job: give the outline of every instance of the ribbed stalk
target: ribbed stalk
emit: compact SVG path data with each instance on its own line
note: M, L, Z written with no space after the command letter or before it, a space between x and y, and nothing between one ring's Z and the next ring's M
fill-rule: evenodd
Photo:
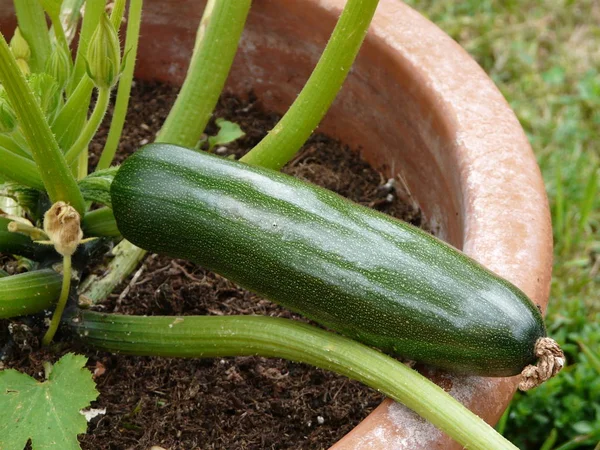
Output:
M348 0L328 43L318 63L306 84L292 105L283 117L260 143L240 160L247 163L278 170L291 160L320 122L338 93L351 67L363 41L379 0Z
M198 29L194 51L186 77L175 103L168 116L156 141L170 143L193 148L199 140L211 116L223 88L232 63L252 0L219 1L209 0L206 7Z
M82 24L74 67L73 76L67 88L68 95L74 90L81 80L87 77L85 70L85 59L91 37L99 21L101 16L104 12L106 0L86 0ZM89 105L89 97L87 102ZM89 94L92 94L90 89Z
M91 303L97 303L103 300L113 291L115 287L122 283L144 258L146 251L139 248L132 244L124 238L112 251L113 258L109 262L101 277L94 274L88 276L80 286L80 294L84 297Z
M0 318L7 318L36 313L52 306L57 300L60 294L62 278L59 274L50 269L44 269L0 278Z
M44 190L44 184L41 179L40 172L35 164L32 160L17 154L1 146L0 143L0 161L2 161L0 168L0 174L11 180L40 190Z
M77 159L82 151L86 150L88 145L91 141L100 125L107 110L110 98L110 89L106 88L100 88L98 91L98 97L92 113L87 123L75 142L66 153L65 156L68 164L73 164Z
M82 229L85 236L92 236L115 237L121 236L116 224L115 219L111 209L106 207L104 207L99 209L86 213L82 221Z
M71 147L81 132L86 120L90 101L90 96L94 86L92 80L86 75L80 82L68 98L67 101L51 125L52 130L55 135L60 148L65 151Z
M287 319L258 316L196 316L176 317L154 316L150 317L130 316L83 311L68 320L69 325L85 343L99 349L136 355L205 358L254 355L276 357L309 364L338 373L361 382L404 404L438 427L467 448L484 450L517 449L512 444L500 435L490 426L439 387L415 371L383 353L344 337L301 323Z
M12 220L4 217L0 217L0 253L5 254L13 254L27 257L31 259L35 257L37 245L35 245L29 237L22 234L8 231L8 224L12 222Z
M17 65L3 36L0 33L0 81L3 85L10 102L16 113L34 159L40 171L41 178L52 202L63 201L69 203L82 215L85 209L83 198L75 180L68 167L64 157L36 99Z
M128 106L138 47L142 8L143 0L131 0L129 6L124 57L125 57L125 65L119 81L116 99L110 128L106 143L98 163L96 170L100 170L108 168L111 164L118 147L126 116Z
M36 73L44 70L46 60L50 54L51 50L51 45L45 18L44 11L39 1L23 0L14 0L14 4L20 30L29 45L31 52L31 58L29 64L32 72Z

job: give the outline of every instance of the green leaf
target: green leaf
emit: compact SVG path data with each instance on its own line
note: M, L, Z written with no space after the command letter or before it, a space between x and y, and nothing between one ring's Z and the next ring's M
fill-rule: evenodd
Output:
M107 169L97 171L89 175L85 178L79 181L79 187L85 200L99 203L111 207L110 186L118 167L112 167Z
M219 128L219 131L216 136L210 136L208 139L209 148L208 149L209 153L216 145L223 145L232 142L241 137L245 135L245 134L242 130L238 124L220 118L216 119L216 123Z
M60 450L80 449L76 435L86 432L87 422L80 410L87 407L98 395L90 372L84 368L87 358L83 356L70 353L62 357L52 368L46 382L41 383L29 376L12 369L0 371L0 448L8 450L22 450L30 438L33 450L40 449L49 450L53 449Z

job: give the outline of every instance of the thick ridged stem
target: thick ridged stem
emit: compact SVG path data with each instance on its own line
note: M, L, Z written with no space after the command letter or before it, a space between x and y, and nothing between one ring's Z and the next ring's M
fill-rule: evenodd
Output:
M67 93L70 95L83 78L84 80L87 76L85 72L85 59L91 37L105 9L106 0L86 0L81 29L75 62L73 75L67 89ZM89 94L92 93L90 88ZM87 103L89 104L89 98Z
M87 236L119 237L120 233L116 225L115 219L111 209L106 207L105 207L86 213L82 221L82 229L86 237Z
M118 285L125 280L143 259L146 255L146 251L139 248L124 239L113 249L112 254L114 256L108 264L101 278L93 274L86 278L80 287L80 296L87 303L95 304L105 299L114 289Z
M362 43L378 3L378 0L348 0L328 43L318 63L306 84L292 105L283 117L260 143L240 160L247 163L278 170L291 160L321 121L340 89L354 61Z
M131 0L129 6L124 58L125 56L125 64L119 82L115 104L110 128L106 143L98 163L96 170L100 170L108 168L111 164L118 147L126 116L133 77L139 39L142 9L143 0Z
M172 357L219 357L256 355L268 357L277 357L309 364L338 373L361 382L404 404L438 427L467 448L483 450L517 449L512 444L500 435L489 425L428 379L394 359L378 351L350 339L301 323L287 319L258 316L222 316L150 317L130 316L83 311L67 319L67 323L85 343L99 349L136 355L152 355Z
M40 190L44 190L44 184L41 178L40 173L36 165L32 160L19 155L1 146L0 143L0 159L2 163L0 166L0 174L9 179L34 188Z
M31 50L31 57L29 64L32 72L36 73L44 70L46 60L50 54L51 50L51 44L45 18L44 11L39 1L32 1L14 0L15 11L17 16L19 27Z
M66 161L35 97L15 61L4 37L0 33L0 81L4 87L10 102L17 115L35 162L40 171L41 178L52 202L63 201L69 203L82 215L85 209L85 204L76 182L67 165Z
M100 88L98 91L98 97L92 113L89 119L81 133L75 142L66 153L65 158L69 164L73 164L77 159L82 151L86 150L100 125L108 108L110 97L110 89L106 88Z
M165 142L193 148L201 137L215 107L224 85L232 63L252 0L219 1L209 0L206 7L197 32L196 43L186 78L175 103L168 116L158 137L156 142Z

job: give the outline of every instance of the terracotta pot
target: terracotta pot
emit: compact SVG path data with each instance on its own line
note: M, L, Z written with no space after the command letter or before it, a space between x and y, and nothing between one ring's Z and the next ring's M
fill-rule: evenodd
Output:
M321 126L321 130L360 150L371 164L404 182L413 201L418 204L438 235L521 288L535 303L545 308L549 292L552 256L551 226L546 195L538 166L519 123L498 89L467 53L436 26L397 0L381 0L367 39L341 93ZM266 107L283 113L294 99L313 68L344 5L345 0L256 0L253 5L227 88L244 96L252 88ZM145 0L137 77L182 83L204 2L193 0ZM461 449L457 443L404 407L388 400L332 448L339 449ZM517 378L496 379L438 373L429 373L454 396L489 423L495 424L512 397ZM0 22L6 31L14 28L12 0L0 0Z

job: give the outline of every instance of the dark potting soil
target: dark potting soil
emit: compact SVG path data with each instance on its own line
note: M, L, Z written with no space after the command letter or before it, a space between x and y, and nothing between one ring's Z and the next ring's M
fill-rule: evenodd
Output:
M168 358L119 356L84 348L62 331L55 340L64 342L51 351L38 347L44 329L38 323L18 319L11 322L11 333L20 346L3 368L15 368L39 378L43 372L42 363L47 360L54 362L67 351L83 352L89 359L87 365L93 373L100 395L93 408L106 408L106 413L92 420L85 435L79 438L84 449L148 449L154 445L170 449L326 449L355 426L383 400L382 395L352 380L302 364L259 357L184 360ZM130 276L98 309L102 311L142 315L206 315L257 314L306 320L238 287L227 280L192 263L149 254L133 282ZM419 226L423 224L420 212L400 201L386 179L346 146L324 135L314 135L298 155L283 171L328 188L359 203L375 208ZM165 85L137 82L133 88L132 99L117 160L121 161L140 146L153 140L176 97L177 89ZM237 141L215 151L219 154L240 156L255 145L278 120L278 115L263 111L259 102L251 95L245 100L225 95L221 99L214 115L238 123L247 135ZM108 130L104 125L91 147L90 166L95 165ZM0 343L8 338L8 321L3 321L0 328ZM207 130L209 134L216 134L217 129L213 120Z

